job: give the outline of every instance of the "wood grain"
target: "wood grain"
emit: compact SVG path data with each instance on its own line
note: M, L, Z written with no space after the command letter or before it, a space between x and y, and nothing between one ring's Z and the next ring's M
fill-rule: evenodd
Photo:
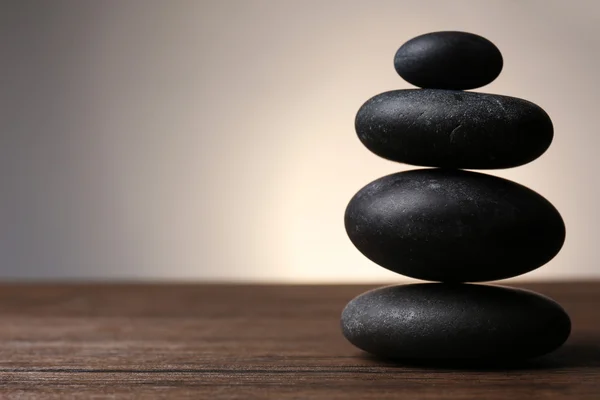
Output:
M481 368L448 366L436 368L383 362L369 357L346 342L339 330L339 313L350 299L373 286L322 286L139 284L0 284L0 394L2 399L71 398L310 399L591 399L600 400L600 282L583 283L533 284L524 286L549 296L562 304L573 320L573 333L565 346L551 355L521 365Z

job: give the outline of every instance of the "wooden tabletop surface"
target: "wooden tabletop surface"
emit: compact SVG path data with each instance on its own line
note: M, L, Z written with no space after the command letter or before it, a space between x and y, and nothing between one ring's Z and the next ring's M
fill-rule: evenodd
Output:
M371 358L347 343L340 333L339 315L346 302L373 286L307 286L96 284L0 284L0 399L72 398L307 399L479 399L483 400L554 399L600 399L600 282L583 283L535 284L523 286L550 296L563 305L572 318L573 332L566 345L551 355L521 365L480 369L451 366L433 368L389 363Z

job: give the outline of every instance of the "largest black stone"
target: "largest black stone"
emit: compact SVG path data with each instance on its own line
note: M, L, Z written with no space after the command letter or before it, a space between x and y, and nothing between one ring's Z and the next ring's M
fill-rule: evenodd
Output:
M417 284L381 288L363 294L352 300L343 311L341 323L344 336L357 347L376 355L388 358L423 359L449 359L506 360L523 359L542 355L559 347L569 337L571 325L569 317L559 305L550 299L530 291L481 285L451 284Z
M499 280L523 274L545 264L558 253L565 239L565 226L559 213L548 201L534 191L511 181L489 175L467 171L436 169L419 169L389 175L376 180L363 188L350 200L345 213L345 228L352 242L366 257L386 268L409 277L426 280L452 282L469 282Z
M438 167L472 169L496 169L513 167L528 163L543 154L550 145L553 138L553 127L551 119L543 109L531 102L513 97L489 94L429 89L413 89L384 92L370 99L358 111L355 121L355 128L361 142L374 153L387 159L414 165Z

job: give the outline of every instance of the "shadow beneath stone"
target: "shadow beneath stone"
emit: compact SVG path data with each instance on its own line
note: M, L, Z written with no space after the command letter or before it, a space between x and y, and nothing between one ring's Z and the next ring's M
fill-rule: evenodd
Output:
M385 359L365 353L364 357L373 362L390 367L406 368L406 367L441 370L484 371L511 371L569 369L576 368L580 369L600 367L600 338L593 340L579 340L567 343L554 352L544 356L526 360L483 360L461 359L457 360L441 359L414 360L410 359Z
M544 361L547 364L553 368L595 368L600 367L600 338L593 340L582 340L574 341L571 343L566 343L563 347L548 355L539 359L540 362Z

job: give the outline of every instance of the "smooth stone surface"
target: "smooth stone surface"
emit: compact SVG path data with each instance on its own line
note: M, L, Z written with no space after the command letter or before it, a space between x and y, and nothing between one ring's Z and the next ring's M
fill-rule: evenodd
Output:
M365 293L350 301L343 311L341 320L342 332L349 341L360 349L381 357L413 359L523 359L543 355L561 346L569 336L571 327L570 319L561 306L549 298L526 290L480 285L454 284L416 284L380 288Z
M491 83L501 72L503 65L503 58L498 48L488 40L480 36L464 32L443 31L429 33L413 38L401 46L395 54L394 63L395 68L399 75L408 82L422 88L452 89L461 90L477 88Z
M559 212L545 199L535 192L514 182L485 174L459 170L419 169L389 175L376 180L363 188L350 200L345 213L345 228L353 244L367 257L383 267L409 277L426 280L452 282L473 282L503 279L526 273L546 263L558 253L565 239L565 227Z
M551 119L543 109L531 102L517 98L490 94L430 89L426 90L412 89L386 92L373 97L360 108L355 119L355 128L361 142L374 153L384 158L412 165L472 169L490 169L509 168L525 164L537 158L547 150L553 140L553 127Z

